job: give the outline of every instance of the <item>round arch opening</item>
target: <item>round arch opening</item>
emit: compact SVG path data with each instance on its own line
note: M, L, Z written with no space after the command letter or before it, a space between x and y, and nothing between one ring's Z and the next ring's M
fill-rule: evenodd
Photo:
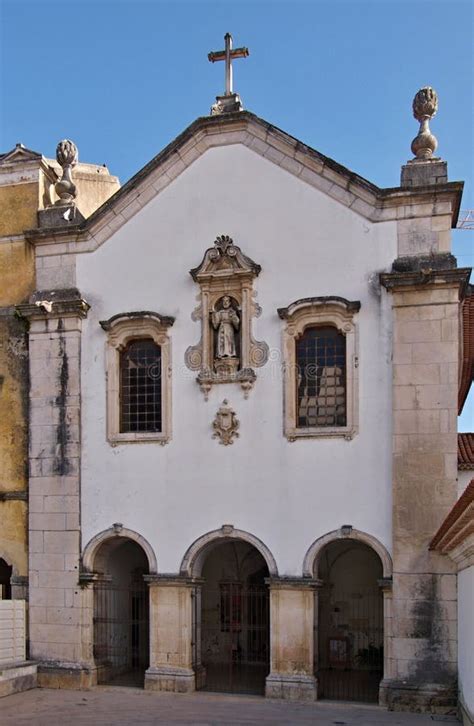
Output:
M102 542L97 548L92 565L96 576L94 583L94 657L97 668L98 683L126 686L143 686L145 670L149 667L149 595L144 576L149 573L149 563L147 554L137 542L125 537L113 537Z
M266 580L270 574L267 562L260 551L249 542L234 538L210 541L199 553L194 563L204 581L194 599L195 649L196 688L210 691L255 694L264 694L265 680L270 668L269 595Z
M315 670L318 680L318 698L324 699L369 702L378 702L380 681L383 677L384 614L383 609L383 594L378 583L383 577L383 564L378 554L367 544L356 539L342 538L327 543L321 550L317 559L315 576L322 582L318 595L318 622L315 631Z
M12 594L11 591L11 578L13 570L13 567L8 565L8 563L2 558L0 558L0 599L11 599Z

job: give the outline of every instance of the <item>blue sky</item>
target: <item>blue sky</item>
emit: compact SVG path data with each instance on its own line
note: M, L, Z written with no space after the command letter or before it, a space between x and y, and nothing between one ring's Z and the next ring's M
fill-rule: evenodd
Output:
M0 151L7 151L18 142L52 157L58 140L67 137L77 142L81 160L104 164L124 182L197 117L207 114L215 96L224 89L223 63L209 64L206 53L222 48L224 32L232 32L235 46L248 45L251 57L235 62L234 81L246 108L381 186L398 186L401 164L411 157L410 144L418 129L410 111L413 95L421 86L432 85L439 94L439 110L431 125L439 141L438 154L449 162L449 179L466 181L463 208L474 208L473 115L473 3L469 0L222 0L211 2L203 0L0 0L1 46L1 74ZM459 265L474 265L474 232L455 231L452 238ZM472 396L461 422L462 430L474 429Z

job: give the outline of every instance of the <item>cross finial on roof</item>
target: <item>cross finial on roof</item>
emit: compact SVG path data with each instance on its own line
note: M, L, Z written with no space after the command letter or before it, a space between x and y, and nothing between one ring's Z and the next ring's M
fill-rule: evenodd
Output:
M211 109L211 115L240 111L243 109L239 95L233 91L233 72L232 63L233 59L246 57L250 54L248 48L244 47L233 49L232 44L232 37L230 33L226 33L224 37L225 41L225 49L220 51L216 51L208 53L208 58L210 62L225 61L225 92L223 96L216 96L216 102Z

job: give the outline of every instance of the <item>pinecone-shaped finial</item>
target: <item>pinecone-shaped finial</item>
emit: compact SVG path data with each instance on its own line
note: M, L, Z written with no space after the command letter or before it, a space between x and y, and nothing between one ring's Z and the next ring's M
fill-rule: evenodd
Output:
M436 113L438 109L438 98L435 90L428 86L419 90L415 96L413 102L413 114L420 124L420 128L418 134L413 141L411 145L411 149L417 159L424 160L432 158L433 154L437 147L437 139L431 132L429 126L429 121Z
M59 142L56 151L56 158L63 171L62 177L55 185L55 190L59 198L57 204L62 205L71 203L77 197L77 190L72 180L72 168L78 163L78 150L74 142L67 139Z

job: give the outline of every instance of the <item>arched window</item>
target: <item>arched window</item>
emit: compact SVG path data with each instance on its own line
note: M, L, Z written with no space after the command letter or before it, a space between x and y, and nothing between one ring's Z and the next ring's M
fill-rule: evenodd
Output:
M148 339L130 341L120 355L120 433L139 432L161 432L162 428L161 355L161 347L152 340Z
M346 426L346 349L345 336L334 327L326 326L324 327L307 327L299 339L295 340L297 371L297 428Z
M0 599L11 599L11 586L12 566L9 566L4 559L0 558Z

